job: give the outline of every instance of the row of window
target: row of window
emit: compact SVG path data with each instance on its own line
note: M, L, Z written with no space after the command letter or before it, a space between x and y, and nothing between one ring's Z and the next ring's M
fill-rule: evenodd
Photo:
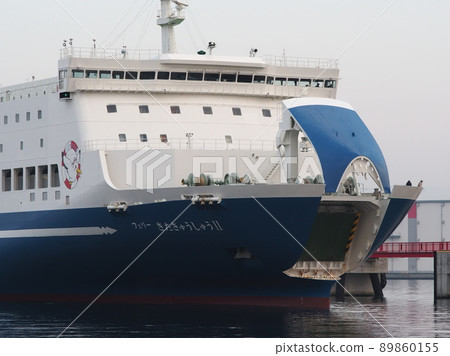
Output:
M21 151L24 150L24 141L19 141L19 148ZM41 138L39 140L39 147L42 148L44 147L44 140L45 139ZM0 143L0 153L3 153L4 151L4 144L2 143Z
M160 134L160 141L163 143L168 143L169 141L167 134ZM118 133L119 141L122 142L127 142L127 138L126 134L122 133L120 133L119 135ZM148 142L148 139L147 134L140 134L140 142ZM232 136L230 135L225 135L225 142L228 143L232 143L233 141ZM187 135L191 135L193 134L189 134Z
M126 134L122 133L120 134L118 134L120 143L121 142L127 142L127 139ZM147 134L140 134L140 142L148 142L148 139ZM167 136L165 135L160 135L166 137L164 141L161 139L162 142L167 142Z
M279 77L260 75L233 73L209 72L181 72L175 71L171 72L167 71L127 71L117 70L113 71L109 70L84 69L72 69L71 74L71 78L109 79L148 80L157 80L200 81L238 83L250 83L274 85L284 86L317 87L334 88L336 85L336 80L332 79L325 80L321 79ZM66 78L67 74L67 70L62 70L58 73L61 80Z
M10 91L6 91L4 98L2 95L0 98L0 103L2 103L5 101L7 102L11 100L11 93ZM23 99L24 95L25 94L20 94L19 97L21 99ZM13 101L16 100L16 96L12 96L12 99ZM42 91L43 96L44 95L46 95L46 90ZM29 98L31 98L31 93L28 93L27 96ZM37 92L35 92L35 96L37 96L40 94Z
M14 121L17 123L19 123L21 119L21 115L18 113L16 113L14 117ZM26 112L25 116L25 120L28 121L30 121L32 117L32 116L31 112ZM9 123L9 117L8 115L4 115L3 118L3 124L6 125ZM42 110L38 110L37 112L37 116L36 116L38 120L42 119Z
M6 192L11 190L18 191L26 189L46 188L51 187L60 187L59 171L57 163L49 166L45 165L22 168L6 169L2 170L2 191Z
M108 104L106 107L108 113L116 113L117 111L117 105L113 104ZM139 105L139 112L143 114L146 114L150 112L149 110L149 106L147 105ZM203 111L204 115L213 115L213 110L211 106L203 106ZM172 114L181 114L181 110L180 106L170 106L170 110ZM237 107L232 107L232 112L234 116L242 116L242 113L241 108ZM269 109L262 109L262 113L263 117L271 117L271 110Z

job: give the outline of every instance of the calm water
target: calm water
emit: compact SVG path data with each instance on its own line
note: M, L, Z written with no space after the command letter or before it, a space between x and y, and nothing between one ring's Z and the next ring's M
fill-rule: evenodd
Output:
M435 306L433 300L433 280L389 280L384 292L385 296L384 301L374 301L369 297L358 297L358 303L349 297L343 302L336 302L333 298L330 312L303 312L281 309L247 308L239 307L224 307L120 306L95 305L78 320L63 336L68 337L328 337L390 337L389 333L395 337L450 337L450 300L440 300ZM84 309L85 305L37 304L0 304L0 337L56 337Z

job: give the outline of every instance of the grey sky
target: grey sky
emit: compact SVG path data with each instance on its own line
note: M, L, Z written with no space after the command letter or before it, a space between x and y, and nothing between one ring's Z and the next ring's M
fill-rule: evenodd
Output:
M409 179L415 184L423 178L425 189L420 199L450 199L450 104L448 99L450 78L450 39L450 2L446 0L397 0L391 8L340 57L341 79L338 90L338 99L349 102L364 120L383 150L389 168L391 184L403 184ZM336 58L392 0L343 0L221 1L189 0L188 20L176 29L179 52L192 53L205 48L206 42L214 40L217 44L216 54L247 56L251 47L258 48L260 54L282 55L283 51L290 56ZM38 79L56 76L58 53L64 39L73 38L75 47L91 47L93 35L99 43L119 48L126 44L130 48L160 48L160 29L155 25L158 0L87 1L49 0L16 0L4 5L0 14L0 50L0 85L6 86L30 80L33 75ZM73 18L59 6L58 2L66 8ZM74 19L84 26L92 35L86 32ZM142 9L141 15L135 16Z

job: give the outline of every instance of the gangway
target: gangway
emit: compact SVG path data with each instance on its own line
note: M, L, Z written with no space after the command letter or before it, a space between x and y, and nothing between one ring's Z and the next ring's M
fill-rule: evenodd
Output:
M408 257L433 257L435 251L450 251L450 242L395 242L393 243L385 243L371 256L372 258L381 257L387 258Z

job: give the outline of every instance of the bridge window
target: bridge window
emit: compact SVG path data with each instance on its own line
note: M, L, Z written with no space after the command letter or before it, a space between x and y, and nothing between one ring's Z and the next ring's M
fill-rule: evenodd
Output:
M144 72L140 72L140 77L138 77L142 80L154 80L155 78L155 72L153 71L142 71Z
M112 74L112 78L115 79L123 79L124 77L124 72L122 71L113 71Z
M336 81L334 80L325 80L325 88L335 88L336 84Z
M274 77L268 76L267 79L266 83L270 85L273 85L274 81Z
M168 80L169 78L170 73L165 71L159 71L157 75L157 79L162 80Z
M5 170L2 170L2 191L11 191L11 170L9 169Z
M134 80L137 79L138 76L136 71L129 71L129 72L127 71L125 75L125 79L130 79Z
M203 113L206 115L211 115L213 114L212 107L210 106L203 106Z
M223 73L221 76L221 82L236 82L236 74L231 74Z
M111 79L111 71L107 71L101 70L100 73L100 79Z
M220 75L219 73L205 73L204 80L207 81L219 81Z
M324 81L322 80L313 80L313 87L323 87L324 83Z
M303 87L310 87L311 85L311 79L302 79L304 78L300 79L300 86Z
M125 142L127 141L126 136L127 135L122 133L118 135L119 137L119 141L121 142Z
M278 77L274 79L276 80L275 81L274 84L280 86L284 86L286 83L286 78Z
M98 71L96 70L86 70L86 78L95 79L98 77Z
M84 78L84 70L77 69L73 69L72 72L72 77L75 78Z
M66 78L67 76L67 70L60 70L59 73L59 79L62 80Z
M26 170L26 189L35 189L36 175L36 168L34 167L27 167Z
M172 114L179 114L181 113L180 106L171 106L170 109Z
M235 107L233 107L232 110L234 116L240 116L242 115L241 108Z
M287 85L290 86L298 86L299 79L297 78L288 78Z
M140 142L148 142L147 134L140 134Z
M255 75L253 78L253 83L264 84L266 80L266 77L264 76L259 75Z
M251 75L241 74L239 75L238 76L237 81L241 83L252 83L253 76Z
M172 80L186 80L186 72L172 72L170 78Z
M193 81L202 81L203 79L203 73L201 72L188 72L188 74L187 79Z
M106 106L108 114L109 113L116 113L117 111L117 106L114 104L110 104Z

